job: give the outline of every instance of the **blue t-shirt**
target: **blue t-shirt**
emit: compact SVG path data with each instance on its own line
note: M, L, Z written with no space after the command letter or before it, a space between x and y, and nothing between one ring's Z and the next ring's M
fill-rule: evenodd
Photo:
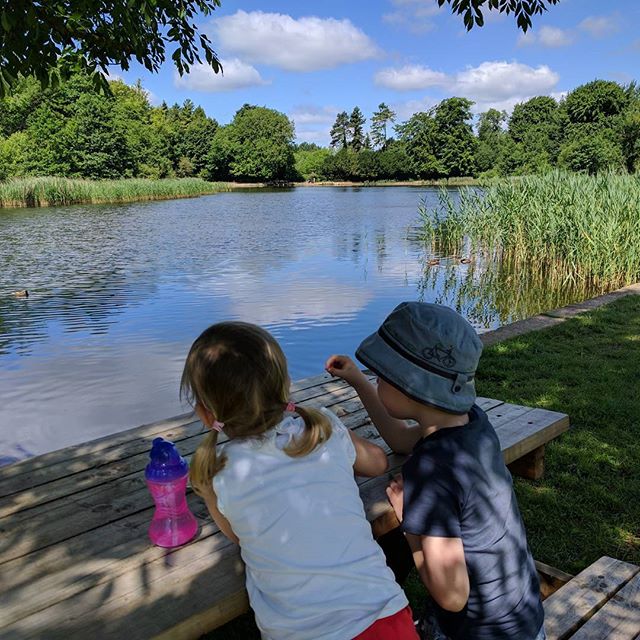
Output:
M470 422L464 426L442 429L419 441L403 468L404 489L403 530L415 535L462 538L471 591L466 607L457 613L447 611L435 605L437 619L445 634L453 640L534 640L543 623L543 610L540 598L539 581L514 493L511 475L505 466L498 438L485 413L475 405L469 413Z

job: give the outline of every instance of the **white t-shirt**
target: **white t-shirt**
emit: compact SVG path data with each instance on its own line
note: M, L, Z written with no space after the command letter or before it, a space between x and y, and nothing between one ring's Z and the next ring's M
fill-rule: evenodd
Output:
M221 446L228 459L224 468L212 479L219 510L229 521L240 542L242 557L246 565L246 586L257 623L265 640L350 640L379 619L392 615L407 606L407 599L386 564L383 552L373 538L353 474L355 450L347 429L332 412L322 409L332 423L332 437L307 456L292 458L282 451L291 438L302 431L304 424L300 417L289 416L273 429L259 438L232 440Z

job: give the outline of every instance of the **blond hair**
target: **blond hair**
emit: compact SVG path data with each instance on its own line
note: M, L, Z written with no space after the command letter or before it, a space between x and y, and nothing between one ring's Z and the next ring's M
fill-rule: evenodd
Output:
M180 384L180 396L187 399L194 407L199 404L214 416L215 420L224 423L224 432L230 439L260 436L276 426L283 418L283 413L288 402L290 381L285 356L276 340L265 330L255 325L242 322L222 322L209 327L195 340L187 356ZM331 435L331 426L327 417L318 410L296 406L296 411L304 421L305 430L284 448L285 453L293 458L307 455ZM225 465L225 456L218 456L216 451L218 432L211 429L195 452L190 465L190 482L196 493L202 493L202 489L211 485L212 479Z

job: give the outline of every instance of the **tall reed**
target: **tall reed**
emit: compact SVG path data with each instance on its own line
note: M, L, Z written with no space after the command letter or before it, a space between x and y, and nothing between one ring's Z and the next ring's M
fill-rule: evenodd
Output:
M436 210L430 210L422 203L420 210L423 226L423 239L455 253L467 241L474 251L496 254L513 262L531 266L537 263L546 268L553 263L553 271L569 279L590 281L597 285L621 286L640 279L640 176L606 174L591 176L554 171L545 175L490 182L482 189L463 189L457 202L443 189Z
M73 179L56 177L29 177L25 178L13 178L0 183L0 207L28 207L55 206L88 203L121 203L137 201L189 197L231 190L227 184L210 182L197 178L167 179L152 180L148 179L97 180Z

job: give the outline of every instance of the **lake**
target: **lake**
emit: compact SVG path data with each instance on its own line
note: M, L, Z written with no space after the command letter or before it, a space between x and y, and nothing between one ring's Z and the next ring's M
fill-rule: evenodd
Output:
M330 353L353 353L360 340L374 330L395 305L404 300L436 301L455 307L481 331L584 297L587 292L566 286L551 291L542 283L502 270L487 257L476 256L471 264L461 264L459 257L439 256L417 239L418 205L422 197L430 207L437 203L436 189L409 187L341 188L322 187L275 190L245 190L190 199L120 205L69 206L60 208L0 210L0 463L38 454L188 411L178 400L178 386L184 359L192 341L207 325L227 318L259 323L277 336L287 356L293 380L320 373ZM29 289L29 299L15 298L12 291Z

